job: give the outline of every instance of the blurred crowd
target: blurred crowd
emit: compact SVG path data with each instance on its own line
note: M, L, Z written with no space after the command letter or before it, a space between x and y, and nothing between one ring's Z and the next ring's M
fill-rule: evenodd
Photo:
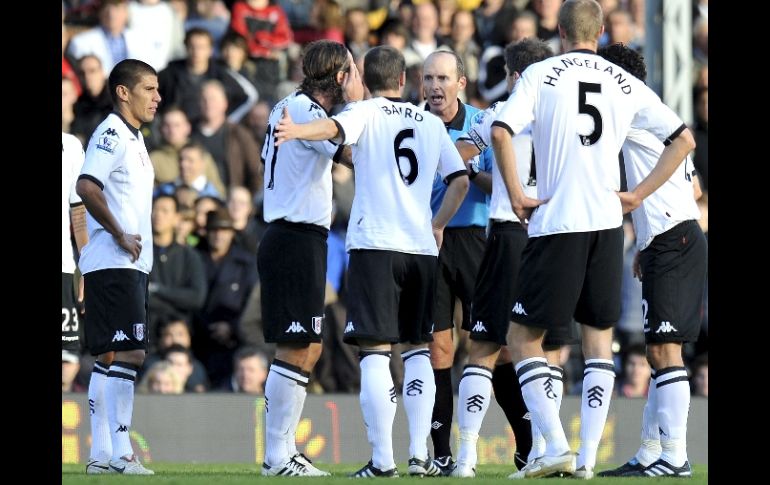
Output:
M359 63L370 46L388 44L402 51L407 63L407 82L403 98L419 106L424 102L421 86L423 58L437 49L452 49L463 58L468 82L460 99L481 108L506 97L503 48L509 42L535 36L547 41L558 54L561 50L556 22L561 0L71 0L62 2L62 131L77 136L83 144L112 108L106 80L113 65L125 58L143 59L158 71L162 104L154 122L142 128L156 175L156 197L153 205L154 265L150 277L150 353L142 371L138 392L173 394L216 391L261 394L274 348L263 341L256 253L265 225L261 212L264 167L260 159L270 111L277 101L295 90L302 80L301 47L319 38L344 42ZM334 219L329 237L324 350L310 383L310 392L359 392L358 350L342 342L345 314L347 256L343 245L354 192L352 171L340 164L334 164ZM651 370L644 356L640 282L631 276L634 234L630 220L625 224L627 265L623 285L623 310L614 345L619 376L615 391L621 396L645 398ZM708 234L708 0L692 0L693 126L697 147L693 157L704 194L699 202L702 228ZM645 41L645 0L599 0L605 14L605 33L599 46L621 42L641 51ZM694 395L708 396L708 293L706 289L700 340L684 347ZM86 348L83 355L62 352L62 391L86 392L92 360ZM566 393L579 393L583 362L579 345L562 351ZM458 378L467 357L467 339L458 334L454 368ZM395 371L404 364L396 357L391 364Z

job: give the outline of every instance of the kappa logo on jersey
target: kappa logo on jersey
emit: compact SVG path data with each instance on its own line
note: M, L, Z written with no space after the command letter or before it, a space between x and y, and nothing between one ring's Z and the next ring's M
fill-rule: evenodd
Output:
M116 130L112 128L108 128L100 135L104 136L105 135L117 138L119 138L119 136Z
M312 317L312 327L315 333L319 335L321 334L322 328L322 322L324 317L322 316L315 316L317 317Z
M144 340L145 334L145 324L143 323L136 323L134 324L133 325L133 332L136 339L140 342Z
M485 398L477 393L466 400L466 408L468 412L474 413L478 412L482 410L482 406L484 402Z
M119 342L127 340L129 340L129 337L121 330L117 330L114 335L112 341L113 342Z
M473 326L472 331L477 332L487 332L487 330L482 321L476 321L475 325Z
M119 426L116 431L117 432L128 432L128 429L126 425L119 425Z
M661 321L660 325L659 326L655 332L656 334L661 333L667 333L676 332L677 330L671 323L670 321Z
M320 106L319 106L315 103L311 102L309 106L309 107L308 111L319 110L321 110Z
M349 333L354 331L353 321L348 321L346 326L344 330L344 333Z
M297 321L292 321L285 333L307 333L306 329Z
M111 154L113 154L115 150L118 145L118 141L108 135L102 134L98 139L96 146L96 148Z
M420 379L414 379L407 384L406 389L406 394L409 396L415 396L423 393L422 388L424 382Z
M603 388L597 385L588 390L586 395L588 402L589 407L594 408L601 406L603 402L601 398L602 398L605 392Z
M516 302L512 310L514 314L515 313L521 315L527 315L527 314L522 305L520 302Z

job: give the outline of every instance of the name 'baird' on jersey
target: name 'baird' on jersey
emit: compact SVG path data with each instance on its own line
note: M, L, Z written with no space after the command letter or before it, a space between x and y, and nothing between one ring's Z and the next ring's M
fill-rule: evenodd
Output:
M639 207L632 212L632 216L638 249L643 250L651 243L654 237L667 231L679 223L689 220L698 220L701 216L694 197L693 179L694 167L691 159L688 155L668 180L644 200ZM623 146L623 154L629 190L633 190L653 169L665 146L651 134L643 130L631 129Z
M457 172L465 174L466 169L441 120L436 116L398 98L377 97L367 100L348 104L344 111L332 117L338 124L345 145L351 145L354 167L356 191L351 212L345 249L376 249L438 256L438 250L432 234L430 200L434 177L437 170L444 179Z
M512 139L513 147L517 161L517 171L526 196L535 198L537 194L536 180L532 168L532 159L533 153L532 146L531 125L528 125ZM497 220L519 222L519 218L513 212L509 195L503 181L502 176L496 163L492 163L492 191L488 218ZM466 134L481 152L491 145L491 126L505 103L498 101L482 112L482 115Z
M661 141L677 135L682 122L645 84L618 66L587 50L576 50L532 64L523 73L494 123L517 134L533 121L532 130L536 159L538 198L549 201L533 211L529 226L529 237L558 233L594 231L619 227L622 223L622 207L616 192L620 187L620 174L617 158L630 127L649 131Z
M295 123L306 123L314 120L327 118L327 113L320 103L307 93L298 90L278 102L271 111L261 157L264 164L264 218L267 223L281 218L291 222L315 224L329 229L331 222L332 200L332 182L331 169L332 159L340 154L342 146L338 146L328 141L309 141L293 139L276 148L273 131L281 119L284 107L288 108L289 113Z
M153 256L151 218L154 172L141 132L131 126L117 113L113 112L95 129L89 141L80 177L86 177L100 185L110 210L125 234L141 234L143 246L138 259L132 263L130 254L119 246L111 234L87 212L87 221L89 240L82 250L78 265L83 274L97 270L113 268L135 269L148 274L152 268Z

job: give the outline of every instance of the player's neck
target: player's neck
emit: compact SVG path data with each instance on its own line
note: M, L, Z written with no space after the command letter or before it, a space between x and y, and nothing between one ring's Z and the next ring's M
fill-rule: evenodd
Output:
M310 94L314 100L315 100L328 112L334 107L334 103L332 102L331 98L320 91L315 91Z
M563 43L564 51L565 53L577 50L589 50L595 53L598 49L598 41L580 42L570 42L564 41Z
M401 98L401 89L391 89L389 90L380 90L372 92L372 97Z

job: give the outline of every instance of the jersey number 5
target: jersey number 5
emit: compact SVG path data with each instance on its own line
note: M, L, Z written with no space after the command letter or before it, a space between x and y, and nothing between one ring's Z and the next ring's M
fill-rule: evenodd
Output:
M417 156L411 148L407 147L401 147L401 145L406 138L414 138L414 129L409 128L400 131L394 141L394 150L396 165L402 180L407 186L411 185L416 179L418 174L418 163ZM405 175L401 167L400 158L404 157L408 160L410 169L408 175Z
M590 146L596 143L602 135L603 126L601 114L595 106L587 103L586 98L587 93L601 93L601 85L597 83L593 83L579 82L579 113L588 115L592 117L594 122L594 129L589 135L582 135L578 134L582 145L586 146Z

